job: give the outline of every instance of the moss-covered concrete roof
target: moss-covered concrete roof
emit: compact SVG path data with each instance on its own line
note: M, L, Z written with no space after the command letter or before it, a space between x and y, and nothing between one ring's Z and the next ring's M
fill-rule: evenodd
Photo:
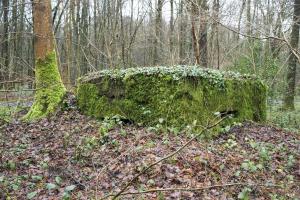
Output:
M108 76L112 78L125 78L134 75L142 74L147 75L155 75L159 74L166 75L171 75L174 79L178 79L186 77L202 77L208 79L214 79L218 80L227 79L257 79L257 77L253 75L236 73L237 72L225 71L221 71L213 69L202 68L198 66L188 66L178 65L180 66L165 67L167 66L149 67L129 68L125 69L103 70L97 72L91 73L79 79L79 82L89 82L96 79L103 77L107 77Z

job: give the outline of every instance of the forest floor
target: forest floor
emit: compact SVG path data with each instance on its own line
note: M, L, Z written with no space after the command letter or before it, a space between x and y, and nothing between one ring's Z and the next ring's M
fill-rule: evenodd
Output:
M120 190L147 166L179 148L191 138L190 134L178 134L153 128L138 127L130 124L126 124L117 118L97 121L79 113L71 98L68 103L69 107L50 118L33 123L26 123L15 121L10 123L0 122L0 199L100 199L104 197L110 198ZM156 165L131 183L120 199L256 199L300 199L300 134L283 130L275 127L247 122L232 127L224 133L210 141L204 140L194 141L176 155Z

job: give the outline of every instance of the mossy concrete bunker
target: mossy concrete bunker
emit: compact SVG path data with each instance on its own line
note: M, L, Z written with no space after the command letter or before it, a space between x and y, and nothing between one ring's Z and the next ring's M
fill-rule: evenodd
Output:
M227 114L231 114L234 116L227 121L241 122L245 120L262 121L266 120L266 87L258 78L248 75L242 75L230 72L222 72L215 70L204 69L196 66L177 66L175 67L156 67L134 68L115 70L104 70L99 72L93 73L79 79L78 84L77 93L78 105L82 112L88 115L98 118L111 117L116 115L120 115L136 123L140 123L151 126L160 123L164 123L168 126L182 128L190 124L205 125L218 116L221 117Z

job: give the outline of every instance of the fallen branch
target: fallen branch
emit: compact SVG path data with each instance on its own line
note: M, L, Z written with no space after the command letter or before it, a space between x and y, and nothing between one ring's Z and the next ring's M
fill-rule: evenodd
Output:
M199 191L212 189L216 188L220 188L237 186L241 186L256 187L282 187L279 185L265 184L261 183L257 184L252 184L246 183L240 182L242 183L231 183L216 185L208 186L193 188L163 188L153 189L136 192L128 192L122 193L118 196L133 195L137 195L149 193L163 192L178 191L188 191L195 192ZM110 196L106 196L106 198L112 196L115 198L116 195L108 195Z
M216 126L222 122L226 117L222 118L218 121L212 125L210 125L204 128L198 133L177 150L171 153L159 160L151 164L147 167L145 168L128 182L116 195L110 194L102 198L103 199L105 199L111 196L113 196L113 200L120 196L126 189L130 186L142 175L154 166L172 157L177 154L190 144L193 141L200 136L203 132L208 130Z

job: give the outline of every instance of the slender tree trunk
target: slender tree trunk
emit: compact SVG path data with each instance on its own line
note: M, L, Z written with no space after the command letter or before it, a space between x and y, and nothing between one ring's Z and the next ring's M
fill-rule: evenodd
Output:
M71 14L70 12L66 12L64 13L65 17L64 31L65 39L65 63L62 67L62 79L64 84L67 89L70 89L72 84L72 77L71 73L70 68L72 65L72 30L71 25L72 23L71 18Z
M171 58L173 57L174 45L174 0L170 0L170 7L171 11L170 22L170 52Z
M154 49L154 65L157 65L160 61L161 55L159 55L163 52L161 52L161 48L162 26L162 12L163 0L157 0L156 7L155 27L155 32Z
M83 74L81 68L81 60L82 56L81 51L81 41L82 37L81 36L81 32L80 27L81 29L80 22L80 11L81 5L80 0L75 0L71 2L74 2L74 12L75 12L74 16L74 20L75 28L74 27L75 35L75 39L76 51L75 55L76 63L77 78ZM76 14L76 18L75 16Z
M200 58L199 47L197 41L198 41L197 38L195 23L195 17L196 16L192 15L191 28L192 37L193 45L194 52L196 64L199 65L200 63Z
M129 34L130 38L133 38L136 32L133 30L134 18L134 0L129 1L131 2L130 13L130 17ZM130 42L128 46L127 52L126 59L127 64L131 65L132 63L132 42Z
M241 32L241 24L242 18L246 4L246 0L242 0L242 4L239 16L238 23L238 28L237 32L238 32L237 37L238 41L240 37L239 33Z
M214 0L213 3L213 15L212 13L213 18L211 38L211 49L210 54L212 58L212 67L214 64L215 57L212 55L216 55L217 65L217 69L221 68L220 67L220 55L219 38L219 27L218 23L219 19L219 9L220 7L219 0Z
M247 0L247 11L246 15L247 21L247 35L251 35L251 29L252 31L251 26L251 0Z
M93 15L94 19L94 42L96 47L100 46L98 44L98 29L99 25L98 24L100 20L99 21L100 16L99 18L97 11L99 6L99 2L98 0L94 0L94 17ZM95 60L94 62L96 67L98 67L99 63L98 65L99 57L97 52L94 56Z
M184 64L185 56L185 49L186 33L185 35L186 26L185 15L183 11L184 5L184 0L181 0L179 6L179 17L180 21L179 28L179 62L180 64Z
M207 10L208 12L207 0L201 0L201 4L200 21L199 35L199 39L198 44L199 42L200 61L200 65L204 67L208 67L208 59L207 34L208 30L207 19Z
M284 17L284 8L287 0L283 0L280 4L280 12L278 12L274 30L273 32L276 37L282 37L282 20ZM272 54L273 59L277 59L279 55L281 47L280 46L280 42L274 39L271 39L270 46Z
M36 86L35 101L31 108L27 114L24 118L25 120L30 121L45 117L50 114L56 111L65 94L65 88L62 82L59 72L58 68L56 55L55 50L55 44L53 32L52 28L51 5L51 0L33 0L32 12L33 18L34 36L35 34L34 45L35 62L36 64L35 70Z
M21 0L21 5L19 6L20 8L20 13L19 15L20 21L17 36L17 52L16 56L20 58L23 58L24 53L23 53L25 45L24 38L23 39L25 29L24 25L25 15L25 0ZM18 72L20 72L19 78L23 79L24 67L20 64L18 64L17 69Z
M125 53L126 55L125 48L126 43L125 38L125 32L124 27L123 12L121 7L120 12L120 30L121 28L120 32L121 46L121 50L122 64L124 68L126 65L126 59L125 61L126 56Z
M12 80L19 78L20 73L18 70L17 54L18 48L17 50L18 34L18 14L17 16L18 5L17 0L13 0L12 3L12 19L11 34L10 60L11 64L9 72L9 78Z
M294 102L295 94L296 76L297 58L294 54L292 50L290 50L290 54L288 62L287 79L287 87L285 96L284 101L284 108L288 110L295 110ZM293 25L292 27L291 38L290 44L293 49L298 49L299 39L299 31L300 27L299 23L300 19L300 0L295 0L294 3Z
M71 37L71 42L70 40L71 47L71 51L70 49L71 55L71 63L74 67L71 74L71 78L73 83L76 83L76 80L80 74L79 75L80 71L78 65L77 58L78 60L78 51L77 53L78 45L78 40L79 36L78 31L78 24L76 12L76 2L75 0L71 0L69 5L70 9L69 13L70 19L70 30L68 30L72 32L70 33Z
M192 1L191 4L191 31L193 47L195 59L196 66L200 64L200 57L199 46L197 37L196 26L196 20L197 16L199 16L198 12L199 8L199 5Z
M3 31L3 39L4 39L3 43L2 52L2 56L4 59L4 68L1 70L3 70L1 73L1 79L4 80L8 80L9 62L10 62L9 53L9 22L8 18L9 14L9 0L3 0L2 4L3 6L3 24L4 22Z
M80 23L80 37L81 39L79 44L80 44L80 52L81 57L80 62L80 67L81 75L84 75L88 73L89 69L88 60L86 52L88 52L88 46L89 30L89 0L82 0L81 20Z

